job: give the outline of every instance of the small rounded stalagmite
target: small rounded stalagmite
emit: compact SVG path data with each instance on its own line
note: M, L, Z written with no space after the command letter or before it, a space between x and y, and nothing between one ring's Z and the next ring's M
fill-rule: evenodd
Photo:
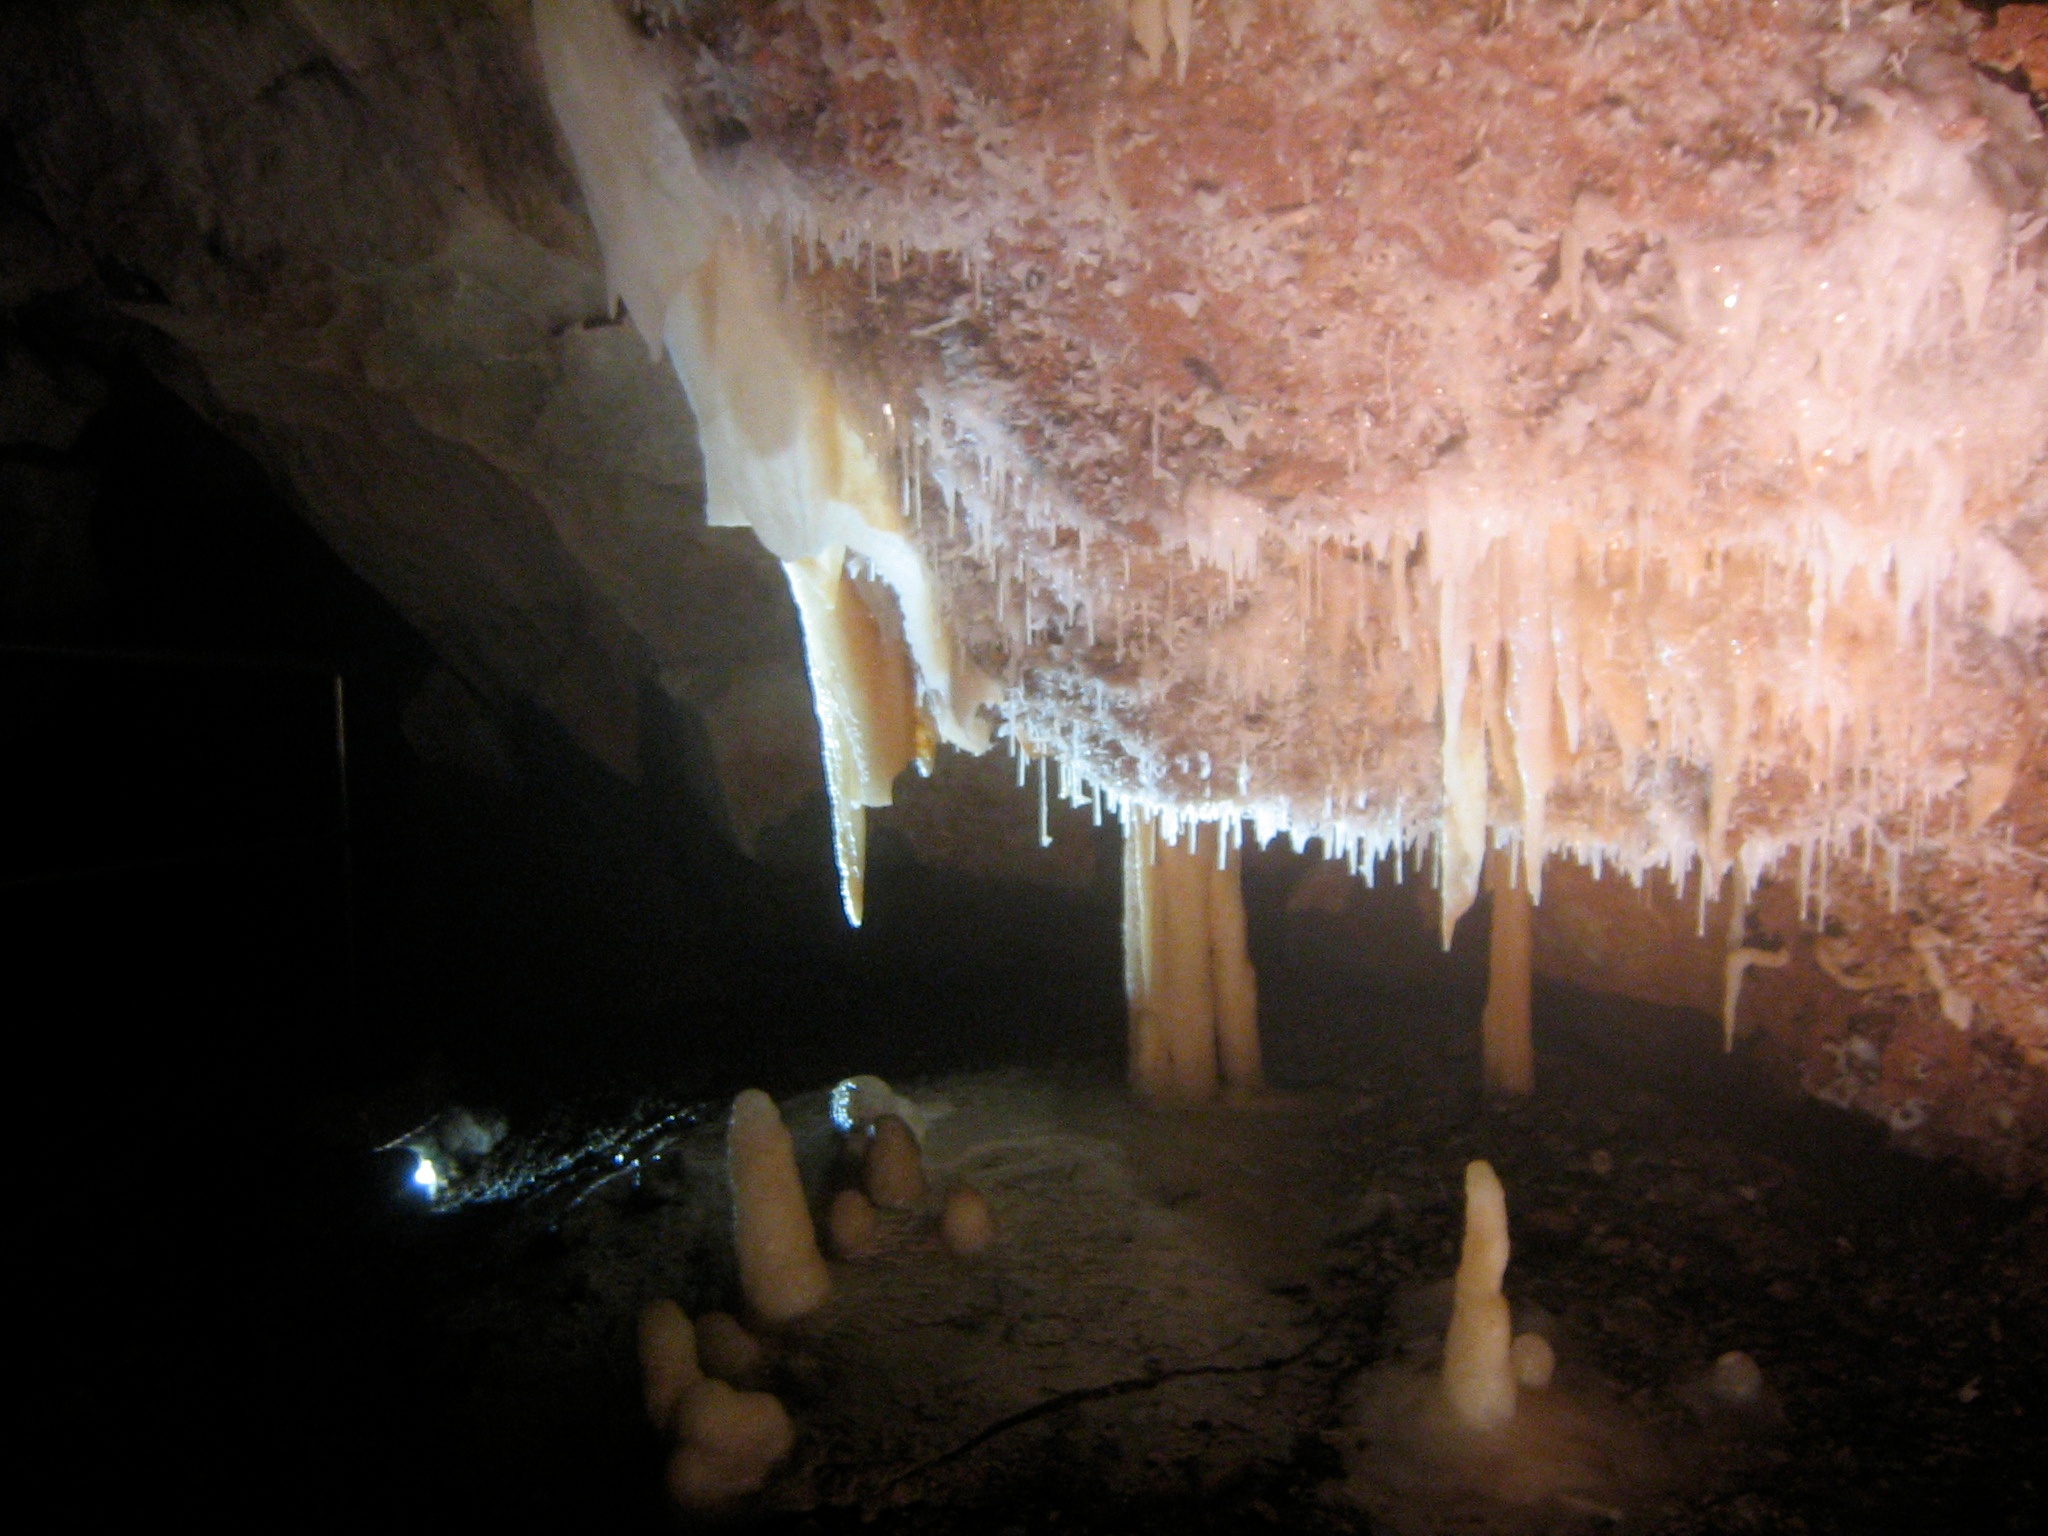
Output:
M780 1400L767 1393L740 1391L717 1379L701 1378L685 1391L678 1406L676 1426L677 1446L669 1461L667 1476L670 1495L685 1511L711 1511L761 1489L774 1465L788 1454L794 1443L794 1427Z
M875 1251L878 1234L878 1219L874 1205L860 1189L843 1189L835 1195L827 1214L827 1228L831 1250L840 1259L855 1260L867 1257Z
M993 1214L985 1197L973 1185L957 1184L948 1194L941 1218L940 1233L944 1246L957 1257L970 1258L985 1252L995 1240L996 1232Z
M647 1303L639 1315L637 1341L646 1410L651 1424L665 1434L673 1428L680 1400L687 1389L701 1377L696 1337L690 1320L677 1302L664 1297Z
M1763 1388L1763 1377L1760 1367L1753 1357L1742 1351L1729 1351L1716 1359L1709 1380L1710 1390L1717 1399L1733 1407L1750 1407L1761 1399Z
M885 1113L872 1121L863 1169L863 1183L866 1194L876 1207L887 1210L915 1209L926 1197L926 1181L921 1150L913 1132L900 1116Z
M1542 1390L1549 1386L1555 1373L1556 1359L1553 1347L1543 1335L1531 1332L1514 1337L1510 1352L1516 1382L1523 1388Z
M712 1312L701 1315L695 1323L699 1362L704 1373L734 1386L751 1387L759 1385L766 1373L767 1352L762 1343L729 1312Z

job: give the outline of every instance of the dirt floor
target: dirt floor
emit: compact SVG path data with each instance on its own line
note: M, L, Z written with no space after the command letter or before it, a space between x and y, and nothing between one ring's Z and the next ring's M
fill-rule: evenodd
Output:
M835 1268L832 1302L775 1343L772 1380L799 1429L798 1450L742 1518L774 1531L1233 1531L1260 1528L1367 1532L2036 1530L2048 1477L2048 1202L2002 1200L1970 1178L1894 1153L1864 1121L1769 1094L1746 1059L1720 1057L1709 1021L1557 993L1539 996L1539 1093L1520 1105L1482 1101L1470 1034L1337 976L1266 989L1271 1094L1240 1109L1143 1111L1100 1069L1008 1070L902 1085L931 1120L926 1151L935 1186L964 1178L987 1194L1001 1231L990 1254L966 1263L942 1251L931 1211L886 1218L882 1252ZM735 1304L717 1104L550 1143L514 1139L491 1160L497 1175L538 1174L525 1194L427 1219L377 1279L411 1276L402 1309L414 1348L390 1406L434 1496L467 1513L574 1528L662 1529L661 1446L641 1419L630 1334L640 1304L670 1294L694 1313ZM1428 1389L1460 1227L1462 1171L1472 1157L1490 1158L1507 1187L1515 1251L1506 1282L1518 1325L1550 1336L1560 1368L1548 1393L1525 1393L1515 1438L1474 1452L1429 1432ZM822 1086L784 1104L814 1180L828 1177L833 1151ZM1748 1409L1726 1407L1703 1384L1716 1357L1737 1349L1761 1364L1764 1394ZM340 1429L333 1477L361 1479Z

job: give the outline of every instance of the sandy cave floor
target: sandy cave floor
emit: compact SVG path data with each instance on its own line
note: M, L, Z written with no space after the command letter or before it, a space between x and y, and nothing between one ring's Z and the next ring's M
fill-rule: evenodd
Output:
M746 1516L775 1530L976 1530L1705 1531L2035 1530L2048 1476L2048 1203L2003 1201L1969 1178L1892 1153L1862 1125L1821 1106L1784 1106L1710 1048L1707 1022L1561 995L1539 999L1539 1096L1517 1107L1482 1102L1467 1032L1343 996L1275 993L1267 1014L1274 1094L1247 1109L1144 1112L1101 1072L1012 1070L904 1085L935 1117L926 1151L936 1178L969 1177L991 1200L1003 1235L988 1258L964 1264L939 1249L931 1215L891 1217L882 1254L836 1270L832 1303L778 1344L774 1383L799 1425L799 1450ZM635 1128L526 1198L440 1219L414 1306L424 1347L410 1415L443 1491L462 1490L470 1508L575 1511L615 1528L661 1529L660 1448L639 1417L630 1327L641 1302L668 1293L694 1312L733 1304L716 1105ZM1426 1375L1459 1232L1461 1168L1474 1155L1493 1159L1507 1185L1515 1247L1507 1285L1519 1322L1551 1333L1561 1368L1542 1418L1572 1470L1524 1487L1522 1504L1461 1490L1487 1478L1408 1445L1416 1415L1401 1394ZM1762 1363L1768 1400L1753 1414L1716 1408L1697 1385L1716 1355L1737 1348ZM784 1103L813 1173L833 1157L822 1090Z

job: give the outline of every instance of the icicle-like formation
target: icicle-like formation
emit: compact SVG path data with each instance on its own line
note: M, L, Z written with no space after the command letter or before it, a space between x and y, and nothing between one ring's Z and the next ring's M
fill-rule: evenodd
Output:
M957 655L923 558L912 541L903 498L831 377L809 352L779 291L778 267L765 241L736 224L728 201L701 172L696 152L667 107L660 74L618 10L598 0L536 0L533 14L551 102L563 130L604 251L608 280L651 349L664 347L689 397L705 466L708 521L715 526L748 526L784 564L802 621L847 917L858 925L863 909L865 808L890 804L892 779L918 752L918 717L943 740L969 751L985 750L990 732L976 712L993 697L990 685ZM845 572L850 556L877 579L869 592L856 591Z
M916 757L917 727L911 669L898 626L875 614L845 570L844 548L830 545L817 556L783 563L802 626L811 692L820 735L826 786L831 807L844 910L850 922L859 925L864 908L865 808L890 804L894 779Z
M1176 79L1185 84L1192 49L1194 28L1193 0L1127 0L1127 12L1132 38L1140 50L1139 74L1146 79L1160 74L1168 43L1174 48Z
M650 342L667 341L702 421L715 518L747 521L788 561L842 546L894 592L920 697L943 737L966 736L978 690L937 623L939 585L964 646L1002 672L1005 725L1058 760L1068 793L1140 822L1241 824L1366 868L1430 848L1448 937L1492 847L1518 847L1533 899L1547 856L1750 889L1776 859L1796 858L1809 911L1824 912L1838 851L1896 870L1930 824L1981 826L2003 795L1985 745L2028 676L2048 597L2026 530L2048 505L2047 157L2026 101L1968 69L1962 24L1932 9L1792 0L1727 21L1713 7L1617 0L1590 31L1577 0L1527 0L1496 15L1467 7L1230 6L1190 72L1193 8L1157 0L1078 8L1063 29L991 17L987 35L963 40L908 0L878 29L833 0L681 22L663 61L681 121L747 128L745 152L700 153L634 73L656 54L598 47L549 0L539 10L550 82L618 287ZM895 461L878 452L775 306L762 246L787 249L819 330L878 380Z

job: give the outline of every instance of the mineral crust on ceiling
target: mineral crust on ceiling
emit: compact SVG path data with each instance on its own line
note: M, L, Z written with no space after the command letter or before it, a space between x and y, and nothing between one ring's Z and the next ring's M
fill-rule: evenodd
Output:
M1056 762L1062 791L1130 813L1310 838L1358 864L1432 843L1447 929L1473 897L1486 847L1517 849L1539 896L1544 855L1700 874L1702 892L1791 863L1817 911L1830 858L1886 868L1933 838L1966 858L2037 732L2048 602L2048 145L2027 99L1970 67L1965 13L1852 3L1269 3L1070 0L813 0L719 6L672 3L542 25L544 55L617 287L650 342L668 342L703 426L714 520L753 523L777 555L866 581L874 628L905 635L922 714L964 745L985 702L1024 753ZM784 397L807 391L833 429L798 442ZM870 466L868 491L818 493L820 462L843 484L856 459ZM832 679L818 700L831 756Z

